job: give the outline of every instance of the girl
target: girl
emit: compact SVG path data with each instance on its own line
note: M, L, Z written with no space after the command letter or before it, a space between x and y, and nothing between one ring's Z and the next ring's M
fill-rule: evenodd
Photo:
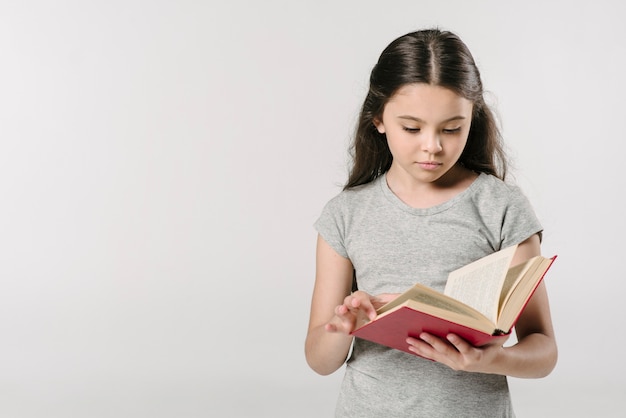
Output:
M305 350L307 362L314 371L326 375L335 371L348 361L336 409L336 417L508 417L513 415L506 376L537 378L548 375L556 365L557 351L545 285L541 284L516 324L517 343L506 347L494 345L476 348L452 333L444 340L425 333L416 338L407 338L406 343L415 356L350 336L358 317L374 318L376 309L418 281L442 292L448 273L481 257L519 243L513 265L539 254L542 228L525 196L516 186L505 183L506 161L494 116L484 101L481 77L467 46L453 33L437 30L422 30L397 38L384 50L371 73L369 90L361 110L353 146L353 163L345 189L326 205L315 225L318 235L315 283Z

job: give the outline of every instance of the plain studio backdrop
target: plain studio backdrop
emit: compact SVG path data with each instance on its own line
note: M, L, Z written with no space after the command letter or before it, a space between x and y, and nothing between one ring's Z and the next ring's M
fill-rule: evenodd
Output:
M469 46L481 70L490 103L495 106L514 166L513 177L528 195L545 227L543 253L560 256L546 279L560 348L560 363L548 378L537 380L510 379L513 401L519 417L621 417L626 386L623 242L626 232L622 197L625 187L624 69L626 65L624 9L620 1L527 1L515 6L502 2L343 1L17 1L0 1L0 336L0 417L331 417L343 370L322 378L306 366L303 350L314 273L315 221L326 201L339 192L347 173L349 140L366 90L369 73L382 49L398 35L434 25L457 32Z

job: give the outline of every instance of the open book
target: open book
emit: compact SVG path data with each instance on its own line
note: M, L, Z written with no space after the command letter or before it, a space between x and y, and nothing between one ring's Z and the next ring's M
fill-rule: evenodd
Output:
M537 287L557 256L547 258L536 256L521 264L510 267L517 245L515 245L489 255L449 273L444 294L418 283L388 303L377 310L378 315L373 321L366 321L353 331L351 335L411 353L405 340L408 336L417 337L424 331L443 338L450 333L455 333L475 346L505 340Z

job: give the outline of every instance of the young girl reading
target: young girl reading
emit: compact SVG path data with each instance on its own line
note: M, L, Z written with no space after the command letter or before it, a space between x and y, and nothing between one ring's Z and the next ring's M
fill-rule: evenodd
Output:
M493 252L519 243L513 263L517 264L539 254L542 227L526 197L517 186L505 182L506 162L495 118L484 100L480 73L466 45L453 33L437 30L421 30L395 39L382 53L371 73L369 90L363 104L353 144L353 163L345 189L327 203L315 225L318 235L315 284L305 348L308 365L319 374L331 374L348 361L336 409L336 417L514 417L506 376L537 378L548 375L556 365L557 351L545 285L540 284L515 326L516 344L475 347L452 333L443 339L424 333L405 342L414 355L349 336L359 317L375 318L376 309L418 281L442 292L449 272Z

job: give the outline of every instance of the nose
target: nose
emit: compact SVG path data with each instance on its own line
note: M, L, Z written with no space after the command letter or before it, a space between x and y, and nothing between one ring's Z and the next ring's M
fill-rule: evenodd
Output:
M442 151L440 136L437 132L431 132L423 136L423 140L422 147L423 151L427 152L431 154L435 154Z

